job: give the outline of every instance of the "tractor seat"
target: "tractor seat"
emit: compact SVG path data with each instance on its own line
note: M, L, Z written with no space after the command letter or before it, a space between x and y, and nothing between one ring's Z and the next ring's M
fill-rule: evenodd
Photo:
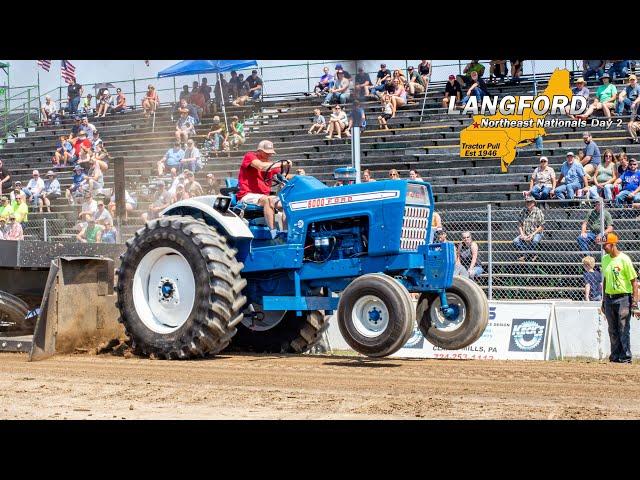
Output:
M239 190L238 184L238 180L234 178L225 178L225 185L227 186L220 189L221 194L229 196L231 199L230 208L237 214L244 217L248 220L254 218L260 217L264 215L263 208L260 206L251 204L247 204L241 201L238 203L236 194Z

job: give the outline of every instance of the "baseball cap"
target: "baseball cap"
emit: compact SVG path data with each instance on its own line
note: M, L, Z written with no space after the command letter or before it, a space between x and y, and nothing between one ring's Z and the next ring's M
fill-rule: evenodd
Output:
M55 174L55 172L51 170L50 169L47 173L47 176L54 176Z
M451 80L457 78L452 74L450 75L449 75L448 79Z
M536 200L533 196L529 195L527 195L524 200L526 201L524 202L536 202Z
M610 75L607 73L603 74L600 78L601 80L605 78L610 79Z
M253 74L257 74L258 73L257 70L252 70L251 74L252 73Z
M572 156L573 158L574 154L574 153L570 151L571 152L567 152L566 156L569 157L567 156Z
M14 182L14 185L22 185L22 182L18 180Z
M78 165L75 165L74 170L82 170L82 166Z
M209 173L205 176L208 178L213 178L214 176L214 174L213 173Z
M539 161L541 162L545 161L548 162L548 158L545 156L541 156Z
M379 66L382 68L386 68L386 64L383 63Z
M617 244L619 240L619 238L617 234L613 232L609 232L611 233L606 234L602 241L603 244Z
M32 175L39 175L39 171L36 169L37 170L33 170Z
M335 69L337 70L341 70L343 68L341 64L339 63L340 64L336 64Z
M408 66L408 68L407 68L409 71L414 70L414 67L412 66Z
M262 140L258 145L257 150L263 151L264 153L271 154L275 154L274 146L272 141L266 140Z

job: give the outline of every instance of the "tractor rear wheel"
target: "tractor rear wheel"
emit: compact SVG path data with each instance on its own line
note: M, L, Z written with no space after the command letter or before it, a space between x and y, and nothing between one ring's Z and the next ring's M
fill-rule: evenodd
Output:
M29 309L28 305L24 301L17 297L4 291L0 291L0 333L4 335L13 336L26 335L34 333L35 324L33 324L33 320L30 322L25 318Z
M229 349L233 351L246 351L262 353L303 353L319 342L328 325L327 319L322 311L303 312L302 317L297 317L295 311L271 311L261 312L260 305L252 304L254 312L260 312L262 317L260 320L255 320L247 315L237 327L238 332L233 338Z
M415 312L411 296L404 286L389 276L382 274L368 274L354 279L341 294L337 315L339 327L344 339L353 349L362 354L372 357L381 357L391 355L404 346L411 335L415 322Z
M247 282L239 274L244 265L235 258L236 252L216 230L189 216L167 216L150 221L127 242L128 249L121 257L117 288L120 317L135 353L145 356L170 359L187 359L219 353L228 345L236 330L235 326L242 318L241 310L247 300L241 293Z
M447 304L454 309L454 315L447 319L440 309L441 304L439 296L434 293L422 294L419 300L417 308L417 319L419 328L426 339L435 346L450 350L461 349L471 344L481 337L488 323L489 309L487 297L479 286L474 281L455 275L453 284L447 291Z

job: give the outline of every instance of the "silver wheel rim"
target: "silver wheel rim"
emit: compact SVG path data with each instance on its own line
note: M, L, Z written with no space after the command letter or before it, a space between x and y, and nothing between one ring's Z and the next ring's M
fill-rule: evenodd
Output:
M253 303L249 307L244 313L245 315L241 321L242 324L252 331L266 331L271 329L278 325L284 318L287 312L286 310L267 311L263 311L261 305ZM254 312L258 312L262 314L263 318L259 319L252 315L246 315Z
M440 310L441 302L439 297L437 297L430 307L429 314L431 325L438 330L445 332L451 332L459 329L463 324L466 317L466 307L464 302L461 297L454 293L447 292L447 302L449 306L456 305L459 309L457 318L451 319L447 319Z
M388 328L389 322L389 314L387 306L379 297L372 295L366 295L361 297L355 302L351 312L352 322L357 332L361 335L367 338L375 338L381 335Z
M183 255L174 249L167 247L160 247L152 250L145 255L136 268L133 281L133 299L136 312L145 326L156 333L169 334L179 329L189 318L195 302L195 280L191 267Z

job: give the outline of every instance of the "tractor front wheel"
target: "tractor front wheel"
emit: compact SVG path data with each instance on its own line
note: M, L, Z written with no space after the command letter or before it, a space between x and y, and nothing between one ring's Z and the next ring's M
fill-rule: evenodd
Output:
M410 294L404 286L389 276L382 274L367 274L353 280L342 293L338 307L337 316L339 327L344 339L353 349L362 354L371 357L381 357L391 355L401 348L411 336L415 322L415 312Z
M27 304L19 298L4 291L0 291L0 334L11 336L16 336L29 334L33 334L35 326L32 321L30 322L25 318L29 309Z
M489 313L488 301L482 289L474 282L466 278L455 276L453 284L447 291L447 302L452 311L448 316L444 315L440 308L441 302L438 294L432 293L422 294L419 300L416 314L419 328L426 339L435 346L449 350L454 350L464 348L479 339L487 326Z

